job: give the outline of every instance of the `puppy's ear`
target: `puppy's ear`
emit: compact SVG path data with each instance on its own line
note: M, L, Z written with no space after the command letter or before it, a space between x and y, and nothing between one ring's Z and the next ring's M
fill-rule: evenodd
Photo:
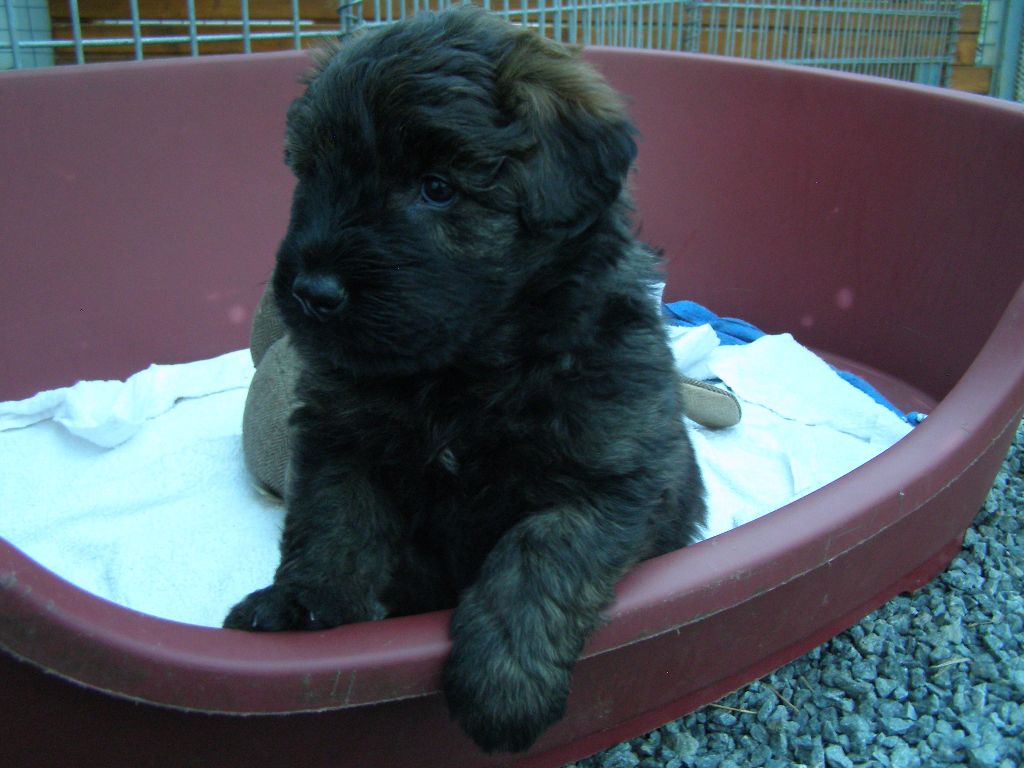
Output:
M513 182L518 190L524 224L533 232L558 232L566 236L581 232L618 198L636 153L635 132L619 96L591 67L577 57L576 53L525 29L517 35L513 47L498 66L498 88L520 128L528 134L533 149L519 162L512 162Z
M300 96L291 103L287 112L284 151L284 162L297 173L311 161L309 155L313 138L310 134L315 131L316 118L311 107L316 100L312 93L321 85L320 80L326 79L325 74L342 52L353 45L366 33L361 28L348 32L344 32L336 38L324 38L308 50L311 66L300 76L299 81L305 90Z

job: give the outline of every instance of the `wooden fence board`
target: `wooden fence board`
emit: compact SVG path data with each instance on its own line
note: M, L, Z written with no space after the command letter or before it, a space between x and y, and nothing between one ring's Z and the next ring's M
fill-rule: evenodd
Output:
M968 66L953 66L949 85L952 89L985 95L989 93L992 74L992 67Z

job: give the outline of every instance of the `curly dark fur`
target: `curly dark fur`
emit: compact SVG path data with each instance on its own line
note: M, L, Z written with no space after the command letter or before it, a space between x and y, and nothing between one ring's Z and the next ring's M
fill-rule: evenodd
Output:
M298 178L289 228L280 247L273 285L277 303L303 364L294 419L281 562L272 586L252 594L232 610L224 626L252 630L311 629L455 606L443 686L452 715L484 750L523 750L564 713L573 665L623 574L639 560L687 545L704 519L703 487L684 426L673 362L650 287L657 278L656 257L632 237L624 181L635 154L634 132L614 91L571 52L477 10L461 9L350 36L321 62L288 115L286 159Z

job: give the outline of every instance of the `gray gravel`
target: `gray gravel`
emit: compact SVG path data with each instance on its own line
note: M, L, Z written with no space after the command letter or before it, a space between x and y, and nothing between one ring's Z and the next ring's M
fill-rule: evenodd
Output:
M965 548L942 575L912 595L897 597L850 629L798 660L716 703L648 734L576 763L577 768L758 768L891 766L895 768L926 768L933 766L1016 768L1024 763L1024 527L1024 430L1022 425L982 510L965 537Z

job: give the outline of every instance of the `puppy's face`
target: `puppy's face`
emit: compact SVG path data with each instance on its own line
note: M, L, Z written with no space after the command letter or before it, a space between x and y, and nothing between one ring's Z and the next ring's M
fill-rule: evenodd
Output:
M506 309L532 277L551 268L565 242L583 232L616 202L635 152L632 131L615 93L588 67L561 48L479 11L463 9L436 16L422 16L388 27L352 35L318 65L303 96L292 105L287 120L286 159L297 178L289 227L279 251L274 287L277 304L297 346L308 362L375 375L407 374L440 366L452 359Z

